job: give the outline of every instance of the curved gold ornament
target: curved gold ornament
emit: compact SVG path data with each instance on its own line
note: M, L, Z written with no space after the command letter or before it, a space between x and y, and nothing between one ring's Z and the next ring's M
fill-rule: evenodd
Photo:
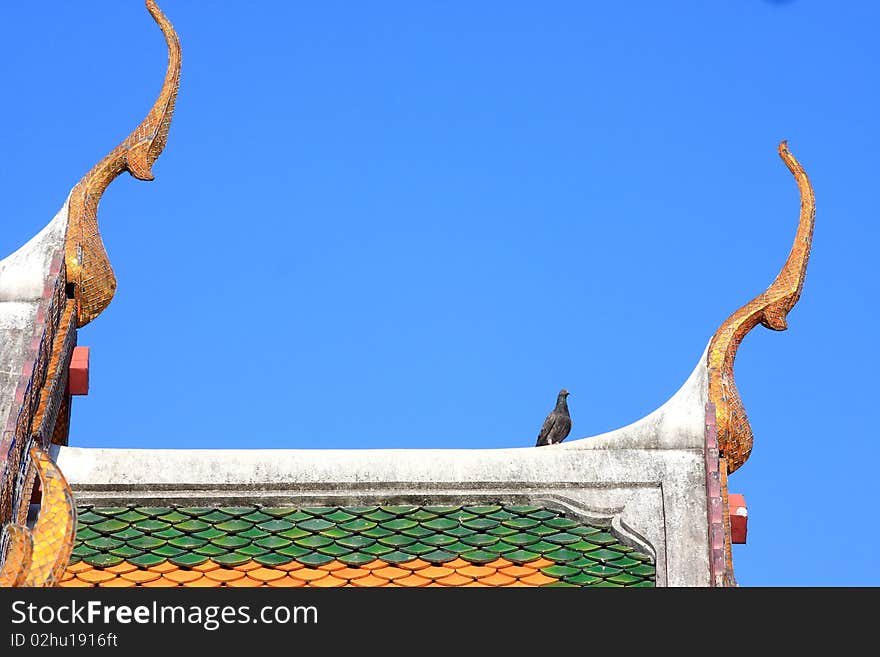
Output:
M40 477L42 494L40 510L33 531L33 553L29 571L24 583L25 586L53 586L64 572L68 564L74 545L77 520L76 508L73 495L68 483L59 469L47 452L34 445L29 453Z
M8 546L5 559L0 570L0 587L15 587L24 585L31 566L33 547L33 540L31 532L27 527L16 524L7 524L3 530L8 540Z
M786 316L798 301L802 290L812 243L815 212L815 201L812 186L802 166L788 150L787 141L782 141L778 148L780 156L796 179L801 199L799 224L792 249L780 273L766 291L733 313L719 328L711 340L708 353L709 385L709 397L715 408L719 448L722 455L727 458L729 472L733 472L747 460L753 445L753 434L734 380L733 367L738 347L747 333L759 323L770 329L779 331L787 329Z
M65 258L68 281L76 284L74 289L78 304L78 327L84 326L101 313L113 298L117 284L97 225L97 209L102 195L111 182L125 170L139 180L153 180L152 166L165 146L179 87L181 59L179 39L172 26L153 0L146 0L146 6L163 33L168 47L168 66L160 94L144 121L122 142L89 171L72 190L69 205L69 220L65 245Z

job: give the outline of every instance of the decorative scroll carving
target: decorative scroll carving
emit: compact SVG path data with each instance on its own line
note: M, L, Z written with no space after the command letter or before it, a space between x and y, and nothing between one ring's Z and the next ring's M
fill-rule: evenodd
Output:
M3 540L5 551L5 559L0 567L0 587L14 587L23 585L30 569L33 549L33 540L31 532L27 527L16 524L8 524L3 529Z
M62 575L68 564L74 544L77 520L76 508L72 492L64 476L46 451L35 445L31 449L31 458L37 469L41 482L42 496L39 514L33 530L33 553L29 570L25 582L25 586L53 586Z
M161 92L145 120L122 142L88 172L71 192L65 251L68 281L75 283L75 292L78 303L78 326L84 326L104 310L113 298L117 284L97 225L97 210L102 195L111 182L125 170L139 180L153 180L152 166L165 146L178 91L181 60L179 40L172 26L153 0L147 0L145 5L163 32L168 48L168 65Z
M812 186L802 166L788 150L786 141L779 144L779 154L797 181L801 199L799 224L792 249L780 273L766 291L734 312L719 328L713 337L708 352L709 384L709 397L716 409L718 442L721 453L727 460L729 471L733 472L747 460L753 445L753 434L743 405L734 381L733 367L738 347L747 333L759 323L770 329L779 331L787 329L786 316L798 301L803 287L812 241L815 212L815 201Z

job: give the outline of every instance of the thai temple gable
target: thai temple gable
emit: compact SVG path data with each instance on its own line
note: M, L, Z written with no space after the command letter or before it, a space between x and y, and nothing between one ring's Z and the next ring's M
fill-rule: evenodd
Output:
M754 438L733 378L733 365L741 340L758 324L774 330L786 329L785 316L800 298L812 241L815 200L806 173L782 141L778 153L795 178L801 195L801 211L793 248L779 275L765 291L732 313L711 337L690 376L668 401L640 420L611 432L540 447L496 449L100 449L66 445L73 395L87 391L87 356L73 357L78 331L105 310L116 291L116 279L98 229L97 208L104 189L122 172L151 181L153 164L165 145L179 85L181 48L175 31L153 0L146 0L148 10L163 32L169 52L162 90L145 120L75 185L58 215L26 245L0 262L0 419L4 430L0 447L0 586L613 586L735 586L731 544L745 539L745 502L728 492L728 477L748 459Z

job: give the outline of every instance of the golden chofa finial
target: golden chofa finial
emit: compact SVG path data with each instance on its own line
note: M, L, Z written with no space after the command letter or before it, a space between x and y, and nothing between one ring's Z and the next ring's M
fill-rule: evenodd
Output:
M146 7L163 32L168 48L168 66L160 94L144 121L122 142L88 172L72 190L69 203L69 218L65 246L65 260L68 282L73 283L78 306L78 326L84 326L100 314L112 300L117 284L97 225L97 209L102 195L112 181L124 171L141 180L153 180L152 166L165 146L179 87L181 56L179 40L174 28L153 0L146 0Z
M787 328L786 316L798 301L803 287L812 241L815 212L815 200L812 187L804 169L788 149L787 142L783 140L778 147L780 156L796 179L801 199L799 224L792 249L780 273L766 291L733 313L719 328L711 340L708 353L709 385L709 398L715 407L718 442L721 455L727 458L729 472L734 471L746 461L752 449L753 435L746 413L734 381L733 367L738 347L747 333L759 323L770 329L781 331Z

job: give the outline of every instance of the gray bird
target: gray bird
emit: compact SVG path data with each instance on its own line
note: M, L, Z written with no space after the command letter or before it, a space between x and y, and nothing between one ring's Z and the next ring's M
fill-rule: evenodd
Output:
M571 420L567 403L567 397L569 393L566 389L562 389L558 395L556 405L552 412L547 416L539 433L536 444L538 446L557 444L563 441L568 435L571 429Z

